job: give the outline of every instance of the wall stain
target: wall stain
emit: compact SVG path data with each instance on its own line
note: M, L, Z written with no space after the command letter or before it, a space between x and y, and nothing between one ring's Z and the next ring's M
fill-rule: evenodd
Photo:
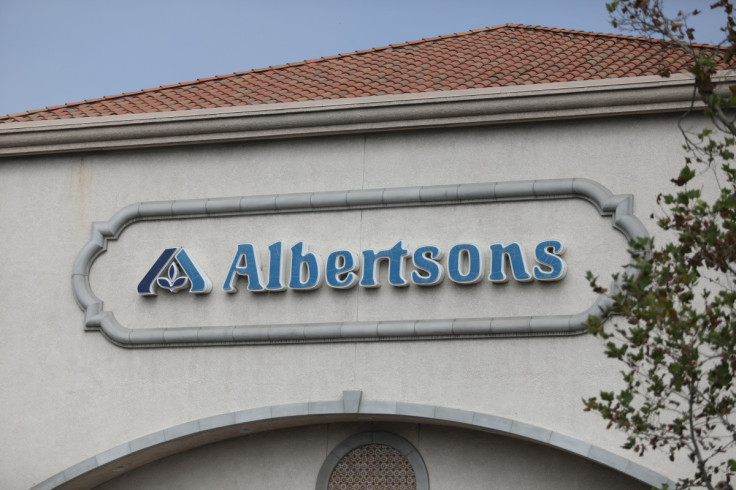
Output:
M93 182L94 172L93 165L86 160L85 156L80 156L79 164L70 168L70 181L69 189L73 202L78 205L83 216L87 217L91 210L93 194Z

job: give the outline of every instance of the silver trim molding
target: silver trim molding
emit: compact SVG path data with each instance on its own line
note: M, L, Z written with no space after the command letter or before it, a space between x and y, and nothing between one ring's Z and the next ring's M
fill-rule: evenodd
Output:
M704 106L695 96L692 75L676 74L667 79L656 76L551 83L490 88L301 102L164 112L145 114L94 117L0 124L0 157L56 153L171 146L371 132L455 127L639 114L683 112ZM720 73L716 81L726 83L736 79L732 71Z
M398 321L291 324L129 329L118 322L112 312L103 310L103 301L94 294L89 283L89 271L95 259L107 250L107 241L116 239L127 226L142 220L201 218L221 216L316 212L414 206L562 199L582 199L593 205L601 215L612 217L612 226L629 239L649 236L643 225L633 214L633 197L629 195L614 195L602 185L589 179L559 179L344 191L137 203L124 207L108 221L93 223L90 240L79 253L74 263L71 280L75 300L84 312L85 330L101 332L110 342L122 347L169 347L260 344L291 342L315 342L443 339L533 336L575 335L585 333L587 318L591 315L602 316L609 309L611 299L601 294L591 307L574 315L402 320Z

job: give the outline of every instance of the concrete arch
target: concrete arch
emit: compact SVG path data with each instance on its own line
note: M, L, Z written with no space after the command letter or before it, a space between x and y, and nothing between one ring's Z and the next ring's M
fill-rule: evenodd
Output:
M658 488L665 484L675 487L671 480L634 462L593 445L547 429L506 418L466 410L430 405L399 402L362 400L362 391L344 391L342 400L298 403L261 407L208 417L175 426L135 439L85 460L55 475L33 487L32 490L91 488L153 461L194 448L247 434L314 424L334 423L364 420L407 422L447 426L490 432L514 437L556 448L582 457L620 472L642 482Z

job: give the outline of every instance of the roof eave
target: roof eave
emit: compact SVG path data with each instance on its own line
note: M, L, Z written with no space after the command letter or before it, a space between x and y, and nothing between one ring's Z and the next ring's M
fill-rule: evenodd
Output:
M686 111L693 103L693 78L685 73L665 78L654 76L540 84L477 89L273 104L127 115L0 124L0 157L120 149L144 148L226 142L430 128L484 125ZM719 73L718 80L724 83L736 83L736 70Z

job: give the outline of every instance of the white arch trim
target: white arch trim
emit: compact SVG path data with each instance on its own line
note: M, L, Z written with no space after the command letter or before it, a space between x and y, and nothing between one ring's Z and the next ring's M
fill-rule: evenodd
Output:
M344 391L342 400L295 403L261 407L208 417L178 425L135 439L78 463L34 486L31 490L88 488L101 484L136 468L165 457L208 444L252 433L315 424L364 420L403 422L450 426L494 433L518 438L556 448L582 457L625 474L644 483L660 489L665 483L674 488L673 481L641 465L589 443L537 426L489 414L440 406L400 402L362 400L362 391Z

